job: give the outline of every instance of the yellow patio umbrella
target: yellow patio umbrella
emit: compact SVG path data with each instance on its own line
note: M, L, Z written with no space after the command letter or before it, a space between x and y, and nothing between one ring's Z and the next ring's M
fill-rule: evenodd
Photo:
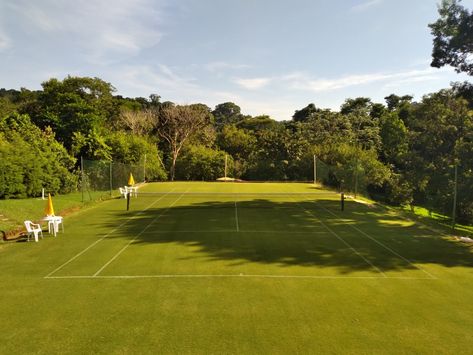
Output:
M48 194L48 199L47 204L45 210L45 212L47 216L53 216L55 215L53 206L52 199L50 194Z
M133 186L135 183L132 173L131 172L128 180L128 184L129 186Z

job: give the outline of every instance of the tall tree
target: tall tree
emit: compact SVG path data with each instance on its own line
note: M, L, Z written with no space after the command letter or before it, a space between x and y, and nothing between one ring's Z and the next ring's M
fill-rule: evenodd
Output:
M216 106L212 113L215 118L215 125L220 128L227 124L235 124L242 120L243 116L241 113L241 108L233 102L225 102Z
M296 110L293 116L292 117L293 120L297 122L305 122L309 120L315 114L321 111L322 110L318 108L312 103L310 103L310 104L300 110Z
M175 176L175 172L176 162L180 152L184 145L192 135L196 133L210 123L211 117L208 112L197 105L186 106L176 105L175 106L169 105L160 110L158 118L158 134L168 143L171 155L170 179L173 181Z
M108 122L118 115L118 108L114 105L112 93L115 90L112 85L98 78L74 77L69 76L62 81L55 79L50 79L42 84L43 90L39 95L38 99L39 107L35 112L30 112L33 122L42 128L50 126L56 134L57 139L64 144L66 148L70 149L73 143L73 139L77 132L83 135L88 135L93 131L99 134Z
M433 42L432 61L430 66L439 68L445 65L453 66L457 72L464 72L473 75L473 11L470 12L459 4L461 0L442 0L439 6L438 10L440 17L436 22L429 24L431 32L434 37Z

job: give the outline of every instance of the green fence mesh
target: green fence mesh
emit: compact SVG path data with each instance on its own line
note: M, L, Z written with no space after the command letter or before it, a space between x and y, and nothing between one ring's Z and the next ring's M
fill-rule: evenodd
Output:
M80 189L82 193L82 197L83 201L88 200L92 200L108 198L118 195L118 188L127 185L130 174L132 173L135 183L144 182L145 171L144 164L138 164L134 165L108 161L96 160L91 160L81 159L81 170Z

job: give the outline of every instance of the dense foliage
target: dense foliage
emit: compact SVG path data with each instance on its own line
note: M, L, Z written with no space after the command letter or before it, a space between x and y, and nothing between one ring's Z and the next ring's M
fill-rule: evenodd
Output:
M314 155L321 166L318 179L336 188L354 193L363 192L393 204L420 204L432 210L450 215L456 186L457 192L457 217L464 221L473 222L473 85L467 82L452 84L451 88L427 95L416 103L412 96L391 94L385 98L385 103L376 103L365 97L347 98L338 112L320 108L311 102L285 121L277 121L266 115L252 117L242 114L240 106L232 102L219 103L213 110L204 104L180 105L168 101L162 102L159 95L153 94L148 98L127 98L114 94L114 87L100 78L70 77L61 80L53 78L43 83L39 91L0 89L0 198L35 196L44 188L52 192L66 192L76 188L80 158L118 162L132 165L145 163L146 179L153 181L169 179L200 180L214 180L225 175L225 159L228 177L251 180L312 180ZM447 64L471 74L472 38L472 13L460 6L458 0L443 0L439 8L440 18L430 26L434 35L433 66L441 66Z

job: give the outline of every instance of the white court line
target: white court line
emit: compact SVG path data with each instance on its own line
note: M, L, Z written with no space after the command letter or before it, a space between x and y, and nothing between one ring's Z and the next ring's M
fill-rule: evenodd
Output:
M238 214L237 203L235 200L234 204L235 202L235 219L236 227L236 231L239 232L239 223Z
M133 238L117 253L105 264L92 276L96 277L99 274L120 255L123 251L127 249L129 245L133 242L141 235L157 220L170 209L184 196L184 192L168 207L161 213L156 217L139 233Z
M424 269L414 264L409 260L398 253L389 247L372 237L368 234L362 230L353 225L349 224L347 224L348 226L357 231L361 234L365 236L376 243L392 253L393 254L398 257L405 261L412 266L428 275L429 277L433 279L437 279L437 277L428 272ZM320 206L321 208L325 210L329 213L338 218L341 219L341 216L338 215L329 210L322 206Z
M142 211L140 211L136 213L111 231L102 237L91 244L83 250L58 267L51 272L47 275L46 274L45 278L51 277L50 276L60 270L64 267L83 254L88 250L104 239L111 235L116 231L129 222L134 219L137 215L142 214L142 212L147 210L162 199L165 195L159 199L155 201L148 206Z
M385 276L387 277L375 276L339 276L329 275L325 276L319 275L277 275L265 274L261 275L255 274L163 274L159 275L104 275L90 276L86 275L58 276L50 276L45 278L52 279L144 279L149 278L160 279L183 278L257 278L280 279L349 279L372 279L383 280L387 279L410 280L435 280L429 277L404 277L400 276L396 277Z
M387 275L380 269L372 263L361 254L353 247L341 237L334 231L330 228L320 219L315 216L312 212L301 205L298 201L293 198L293 201L295 201L299 207L305 211L305 213L310 215L314 218L329 232L333 235L344 244L369 265L383 275L384 278L387 278Z
M243 233L260 233L283 234L292 235L301 234L327 234L326 230L317 230L317 229L305 231L293 231L271 230L238 230L238 231L234 229L230 230L221 230L216 229L212 230L161 230L147 231L142 234L170 233L238 233L236 232Z

